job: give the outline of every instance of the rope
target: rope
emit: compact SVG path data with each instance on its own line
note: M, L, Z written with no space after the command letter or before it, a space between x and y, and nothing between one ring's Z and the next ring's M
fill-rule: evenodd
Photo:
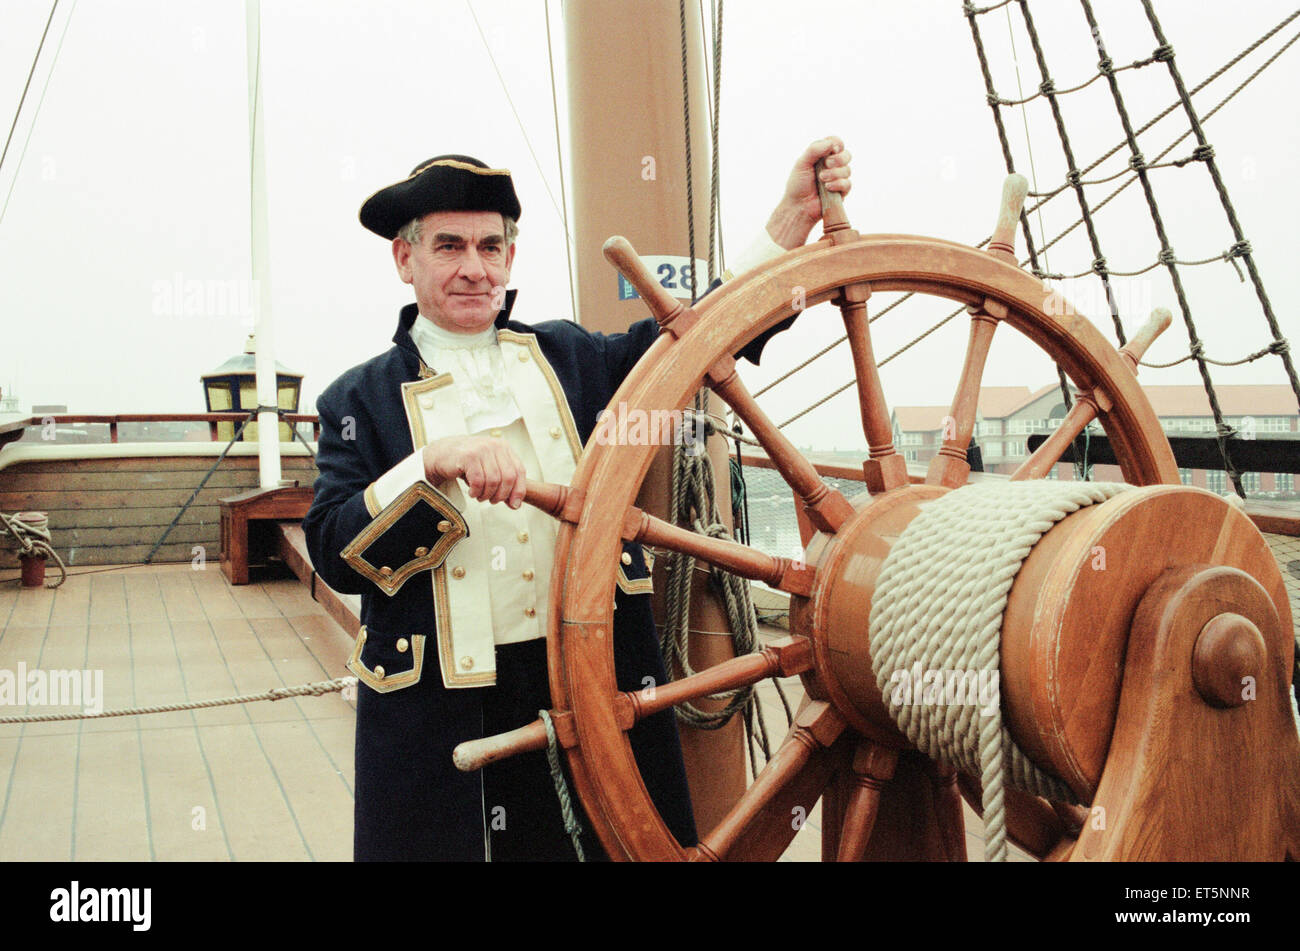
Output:
M1163 265L1198 266L1220 262L1225 262L1237 267L1235 259L1250 253L1251 247L1248 241L1236 242L1222 253L1199 259L1187 260L1177 258L1171 249L1161 252L1156 261L1139 270L1121 271L1110 268L1104 258L1094 261L1092 266L1085 270L1068 274L1043 271L1035 272L1035 276L1046 279L1061 280L1069 280L1081 278L1103 271L1110 276L1121 277L1133 277L1142 275ZM1244 281L1241 271L1237 269L1238 277Z
M553 58L549 4L550 0L546 0L544 7L544 15L546 22L548 65L551 89L556 147L557 163L561 196L561 206L566 239L566 257L572 317L576 321L581 322L577 304L572 257L573 243L567 212L567 201L558 114L558 105Z
M1217 430L1225 426L1222 409L1204 358L1195 355L1203 349L1164 223L1123 97L1116 78L1111 75L1108 79L1116 109L1122 124L1131 154L1130 163L1137 173L1161 248L1160 261L1167 268L1188 335L1191 352L1195 357ZM1186 109L1205 161L1227 210L1238 245L1245 246L1245 239L1237 222L1198 120L1174 66L1172 48L1168 48L1168 63L1175 76L1175 84ZM1238 495L1244 499L1246 495L1240 476L1232 460L1225 437L1220 432L1216 437L1224 468ZM1105 54L1100 31L1089 0L1079 0L1099 52ZM1168 46L1147 0L1142 0L1159 42L1164 48ZM1287 357L1283 355L1297 398L1300 403L1300 383ZM1272 315L1261 285L1257 289L1267 314ZM1280 335L1275 320L1269 320L1276 339ZM1251 261L1249 254L1243 251L1242 256L1247 262Z
M731 534L718 518L713 468L707 452L691 453L681 444L674 451L671 511L673 523L691 526L697 533L714 538L731 538ZM666 622L659 641L666 669L687 678L695 673L689 661L690 607L695 558L673 550L667 554ZM677 719L702 730L720 729L739 711L746 726L751 769L756 776L759 770L755 746L769 759L770 745L752 685L711 695L712 700L726 701L723 709L709 713L688 702L675 706ZM715 567L709 573L723 597L737 657L758 650L757 620L747 581ZM708 417L703 408L705 390L696 394L692 418L697 424ZM773 679L783 703L787 705L779 683Z
M54 0L35 54L16 109L15 115L2 150L0 150L0 169L3 169L4 160L7 156L36 68L58 6L59 0Z
M1052 82L1042 46L1028 4L1021 0L1020 7L1042 79L1042 87L1050 106L1068 168L1068 177L1076 195L1095 261L1103 262L1101 267L1095 269L1101 279L1118 341L1122 345L1127 341L1118 312L1117 300L1112 290L1088 200L1082 186L1079 173L1056 93L1052 90ZM1112 84L1116 81L1112 74L1109 78ZM1106 55L1099 45L1101 56Z
M255 418L261 407L249 412L247 417L241 422L233 437L217 458L191 495L179 510L145 558L143 564L150 564L154 556L161 547L172 530L175 527L229 452L240 438L249 422ZM271 407L279 413L278 408Z
M714 26L713 69L713 108L711 118L711 135L712 139L710 213L708 263L708 283L711 287L716 277L718 258L715 252L715 238L719 226L718 219L718 209L720 190L719 145L720 105L723 7L723 0L717 0L716 20Z
M547 758L553 784L558 798L565 831L570 837L579 862L585 862L585 855L580 841L581 829L575 816L567 783L561 767L559 755L559 745L549 711L541 709L538 714L545 727L547 736Z
M987 859L1006 861L1004 782L1054 801L1077 802L1068 785L1039 769L1018 746L1002 724L999 650L1003 611L1015 576L1040 537L1066 515L1132 488L1121 483L1022 482L976 484L957 489L923 507L921 514L908 525L886 556L877 584L869 621L870 650L875 678L901 731L932 759L981 778ZM946 680L943 691L932 694L935 673ZM954 696L952 686L963 681L966 689ZM978 683L981 695L972 699L973 683Z
M40 95L30 124L3 204L0 208L0 223L4 218L18 181L19 175L29 146L56 66L59 59L71 20L76 10L76 0L73 0L72 6L64 21L51 63L50 71L46 74Z
M1270 66L1300 38L1300 33L1297 33L1223 98L1202 117L1203 122L1209 119L1234 98ZM1134 174L1093 207L1093 211L1097 212L1116 197L1138 178ZM1140 136L1177 107L1175 102L1134 132L1136 136ZM1178 137L1155 158L1158 163L1193 132L1189 129ZM1044 246L1046 250L1067 236L1082 222L1080 218L1063 230ZM1190 91L1193 95L1201 90L1239 59L1240 55ZM1080 173L1086 173L1095 168L1122 148L1125 143L1121 142ZM1293 18L1298 13L1286 20L1263 38L1247 49L1252 50ZM1029 209L1035 210L1067 186L1063 186ZM1165 167L1154 163L1146 165L1148 168ZM1130 167L1122 175L1136 171ZM1037 276L1044 276L1035 272Z
M320 696L341 691L357 683L357 677L342 677L330 680L303 684L298 686L274 688L258 694L248 694L223 698L172 704L136 707L101 712L97 714L81 713L32 715L0 717L0 724L65 721L70 720L93 719L172 712L262 701L274 701L297 696Z
M1263 44L1300 15L1299 10L1289 15L1189 91L1192 96L1198 93ZM1208 120L1259 76L1300 38L1298 32L1214 106L1203 115L1202 121ZM1028 216L1040 210L1042 206L1070 186L1068 182L1055 190L1044 194L1043 199L1022 212L1022 228L1026 235L1029 260L1020 262L1023 267L1028 262L1032 273L1041 278L1053 276L1039 269L1028 227ZM845 341L848 336L842 336L794 368L779 376L755 392L756 397L771 389ZM1014 171L1014 164L999 109L993 108L992 112L999 134L1008 171ZM1121 141L1080 171L1081 176L1095 169L1125 146L1125 142ZM1067 236L1083 221L1081 216L1041 247L1044 253ZM991 89L992 82L983 45L975 31L975 46L985 74L986 86ZM1180 103L1175 102L1163 110L1136 131L1139 136L1176 109ZM1099 211L1136 179L1135 174L1093 207L1093 213ZM913 296L915 292L908 292L869 318L869 322L873 322ZM1180 136L1156 157L1158 163L1184 139L1191 134L1190 130ZM986 237L973 247L983 247L990 239ZM977 14L986 12L966 5ZM1150 164L1148 168L1165 167L1161 164ZM849 387L845 386L831 395L836 395ZM1119 174L1133 174L1131 168ZM998 4L994 9L1006 4ZM1184 164L1191 159L1183 159Z
M877 363L877 368L882 367L965 311L965 306L961 306L952 312ZM778 424L778 428L782 428L800 418L856 384L857 380L853 379L832 392L784 421Z
M695 278L695 249L693 187L693 163L692 159L689 83L685 0L679 0L680 44L680 52L682 72L682 100L684 127L687 218L689 254L692 278L690 291L692 305L698 300L696 289L698 282Z
M980 15L997 10L1009 4L1013 0L1006 0L983 7L977 7L968 0L963 5L964 12L969 16L975 16Z
M1109 59L1100 60L1098 71L1085 81L1064 89L1053 89L1056 95L1064 95L1079 91L1087 87L1104 75L1109 75L1132 69L1139 69L1159 61L1159 56L1153 55L1143 60L1136 60L1124 66L1114 67ZM1047 94L1041 85L1039 91L1029 96L1013 100L1005 99L993 94L989 95L988 100L991 104L1010 107L1025 105Z
M1240 255L1246 268L1275 342L1285 342L1251 253L1224 182L1215 162L1213 151L1206 140L1202 126L1176 64L1171 49L1167 65L1200 150L1206 154L1204 161L1238 245L1245 247ZM1300 380L1287 349L1278 352L1285 368L1297 401L1300 406ZM1150 0L1141 1L1157 42L1169 46ZM1229 472L1239 493L1245 498L1237 474L1230 467ZM1089 6L1084 0L1085 10Z
M564 222L566 218L557 201L529 136L511 96L470 0L465 0L466 8L473 21L485 51L493 68L508 104L511 109L523 139L558 217Z
M51 545L51 536L48 526L36 526L22 520L18 515L10 516L0 513L0 535L9 535L16 540L20 548L19 556L53 559L61 574L58 581L44 584L46 588L57 588L66 580L68 572L65 563Z
M1234 361L1221 361L1203 355L1203 347L1197 354L1191 353L1176 360L1165 363L1151 363L1144 361L1140 361L1142 366L1161 369L1168 368L1198 357L1206 362L1220 366L1237 366L1252 362L1270 354L1289 351L1289 341L1283 340L1274 342L1246 356Z

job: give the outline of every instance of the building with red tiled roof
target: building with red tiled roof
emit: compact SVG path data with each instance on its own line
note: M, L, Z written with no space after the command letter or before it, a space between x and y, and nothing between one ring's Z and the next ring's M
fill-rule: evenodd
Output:
M1027 387L985 387L980 390L975 433L986 471L1011 474L1028 456L1028 438L1034 433L1050 433L1067 413L1058 384L1053 383L1032 391ZM1225 422L1241 432L1262 438L1300 432L1300 408L1288 384L1266 385L1217 385L1216 392ZM1215 421L1204 389L1196 385L1148 385L1143 390L1169 436L1214 433ZM949 406L897 406L891 412L895 445L909 463L929 463L942 444ZM1278 498L1297 498L1294 475L1287 473L1243 473L1243 485L1249 495ZM1184 484L1195 484L1223 494L1231 489L1222 470L1179 470ZM1117 466L1095 466L1094 479L1121 479ZM1058 464L1048 478L1074 479L1072 464Z

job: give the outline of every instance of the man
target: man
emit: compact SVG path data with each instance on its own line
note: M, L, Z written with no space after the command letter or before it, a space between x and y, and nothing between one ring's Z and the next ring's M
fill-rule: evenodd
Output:
M545 656L550 569L557 530L554 520L522 502L527 478L567 484L600 411L659 332L653 319L638 321L625 334L594 334L567 320L525 325L511 319L516 291L507 292L520 208L509 174L466 156L448 154L421 164L409 177L370 196L359 213L363 226L389 240L399 278L413 287L417 302L402 308L393 349L342 374L317 400L321 429L314 503L303 523L313 564L323 579L338 591L362 594L362 627L348 666L358 677L354 856L358 860L573 859L544 753L523 754L470 775L456 771L450 753L458 742L523 726L550 705ZM850 155L834 137L813 142L798 159L765 232L735 265L739 271L804 243L820 215L813 164L826 157L823 181L830 190L849 193ZM649 572L639 545L626 544L619 569L613 645L618 688L628 690L665 679L649 604ZM666 824L683 844L694 844L696 834L672 710L645 719L627 733L644 781ZM588 857L604 855L589 832L581 841ZM741 351L756 363L764 338Z

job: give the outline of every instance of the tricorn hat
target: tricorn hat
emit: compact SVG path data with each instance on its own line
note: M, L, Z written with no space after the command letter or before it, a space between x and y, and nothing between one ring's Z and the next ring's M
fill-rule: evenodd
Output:
M491 168L481 161L466 155L450 154L435 157L416 166L407 178L377 191L364 202L359 213L360 221L365 228L390 240L410 221L436 211L495 211L518 221L521 211L509 170Z

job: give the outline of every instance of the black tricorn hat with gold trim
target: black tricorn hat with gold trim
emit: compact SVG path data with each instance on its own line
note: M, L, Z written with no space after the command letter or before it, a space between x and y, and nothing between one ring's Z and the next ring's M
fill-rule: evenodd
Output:
M390 240L410 221L436 211L494 211L518 221L521 211L509 170L491 168L479 160L465 155L449 154L435 157L418 165L407 178L377 191L364 202L359 213L360 221L365 228Z

